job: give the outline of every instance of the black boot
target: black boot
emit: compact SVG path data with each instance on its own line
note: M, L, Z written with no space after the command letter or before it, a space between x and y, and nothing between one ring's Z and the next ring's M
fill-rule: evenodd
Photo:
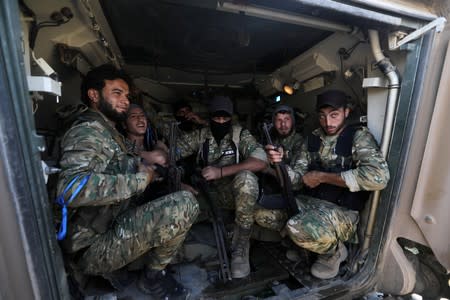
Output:
M154 270L146 268L138 283L138 288L144 293L150 295L155 299L168 300L176 299L177 300L188 299L189 295L189 291L180 284L165 270Z
M250 243L251 229L245 229L235 224L235 228L233 236L232 247L231 270L231 274L233 278L244 278L250 274L249 251L250 247Z
M121 268L123 269L116 270L110 273L104 274L103 273L103 278L107 279L111 285L113 287L118 291L122 291L124 290L132 283L138 278L134 273L127 270L128 269Z

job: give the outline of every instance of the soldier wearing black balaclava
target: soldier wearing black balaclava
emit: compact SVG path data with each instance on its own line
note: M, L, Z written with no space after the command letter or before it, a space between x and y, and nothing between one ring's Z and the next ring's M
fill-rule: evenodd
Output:
M198 152L198 164L201 168L201 176L209 182L209 195L218 207L235 210L235 227L232 246L231 271L232 278L243 278L250 274L249 254L251 230L254 222L254 211L259 190L257 177L254 173L266 168L266 156L262 147L247 129L243 129L240 125L232 124L233 105L229 97L217 96L210 101L209 108L210 117L209 126L192 132L181 137L177 144L177 151L182 158Z

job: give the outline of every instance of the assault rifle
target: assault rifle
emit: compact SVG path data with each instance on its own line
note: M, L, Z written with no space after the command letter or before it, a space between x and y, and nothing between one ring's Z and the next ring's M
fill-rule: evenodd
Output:
M217 247L217 253L220 266L219 277L224 283L228 281L232 280L229 261L227 256L226 237L226 232L222 216L219 210L215 204L213 199L210 198L209 187L208 182L199 173L193 175L193 181L194 185L202 191L205 196L206 201L210 208L210 213L209 217L213 226L213 230Z
M280 185L282 189L282 199L278 199L285 202L285 206L288 210L289 215L292 216L299 213L299 209L298 209L292 188L291 180L287 171L286 166L283 162L279 162L274 164L276 175L279 181ZM268 144L275 146L272 141L269 130L270 131L272 124L263 123L263 130ZM266 200L268 201L276 199L276 198L267 197ZM274 206L277 204L269 203L267 206ZM259 203L263 206L265 206L264 203ZM264 201L264 197L262 200Z
M178 122L172 122L171 125L169 135L169 152L168 175L168 179L169 191L172 193L181 190L181 180L183 173L183 169L176 164L177 157L176 152L178 133Z

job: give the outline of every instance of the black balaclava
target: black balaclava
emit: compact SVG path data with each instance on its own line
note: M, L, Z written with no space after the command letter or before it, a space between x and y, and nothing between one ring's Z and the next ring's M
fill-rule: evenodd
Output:
M224 137L225 135L231 131L232 125L232 120L226 121L228 122L220 123L216 122L211 119L210 122L210 129L215 140L216 140L217 144L220 144L220 142ZM219 112L214 113L213 117L227 116L227 117L231 116L227 113L222 111L217 111Z

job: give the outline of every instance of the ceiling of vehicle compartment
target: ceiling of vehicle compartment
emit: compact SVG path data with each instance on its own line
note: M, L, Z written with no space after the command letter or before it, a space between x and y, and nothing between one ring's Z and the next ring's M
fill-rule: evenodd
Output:
M114 34L124 60L127 65L149 65L159 67L168 67L184 71L214 74L249 73L270 73L330 35L332 32L253 17L215 10L217 1L183 1L175 0L167 1L145 0L116 0L114 1L101 1L102 8ZM307 13L311 16L314 12L299 11L301 8L292 1L277 1L277 8L298 13ZM275 1L243 1L247 4L266 6Z

